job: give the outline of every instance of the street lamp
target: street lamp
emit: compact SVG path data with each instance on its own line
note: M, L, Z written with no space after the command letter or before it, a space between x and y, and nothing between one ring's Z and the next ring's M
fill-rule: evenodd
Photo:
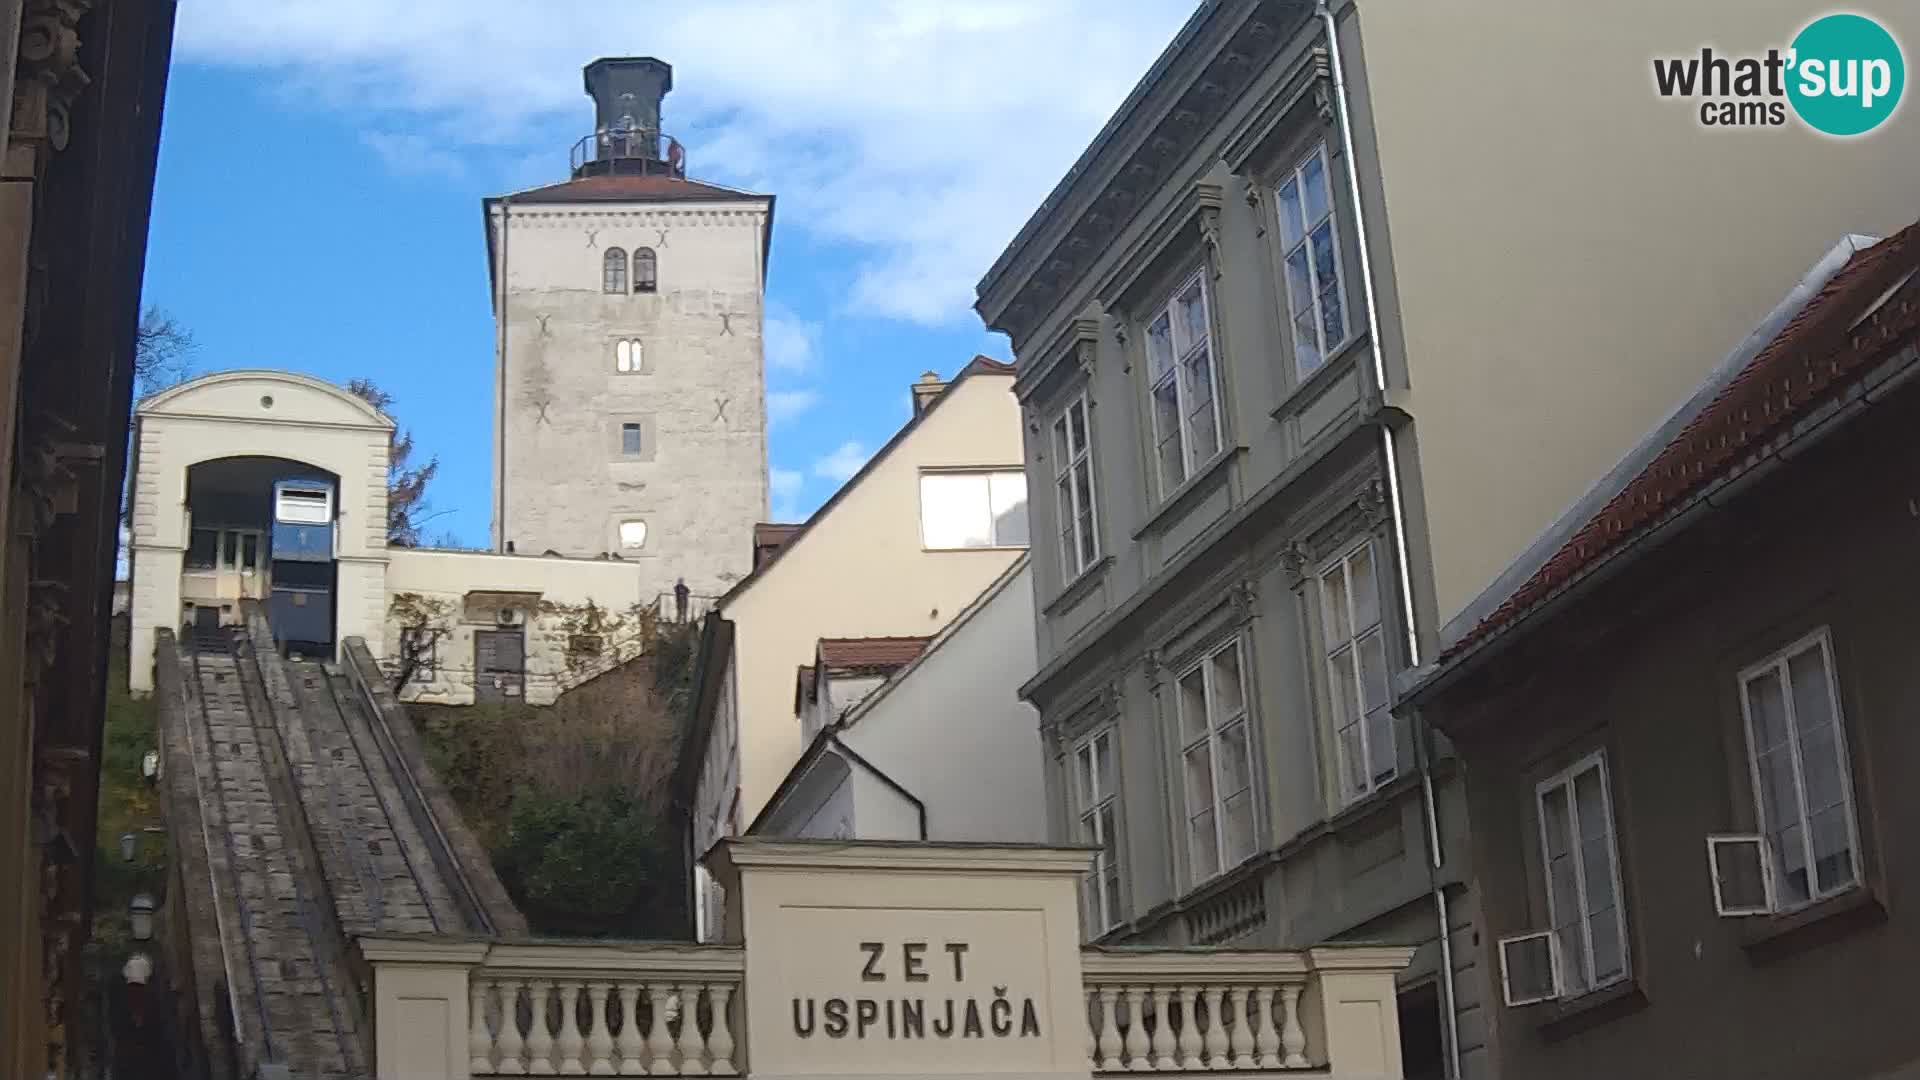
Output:
M128 984L134 986L145 986L151 977L154 965L151 960L144 952L134 952L123 966L122 976Z
M136 858L138 839L136 834L129 832L123 834L120 838L120 850L124 862L133 862Z
M130 904L129 917L132 936L135 940L146 941L152 937L155 902L150 894L141 893L134 896Z
M150 749L143 757L141 767L143 779L150 785L156 783L159 774L160 764L160 756L157 749Z

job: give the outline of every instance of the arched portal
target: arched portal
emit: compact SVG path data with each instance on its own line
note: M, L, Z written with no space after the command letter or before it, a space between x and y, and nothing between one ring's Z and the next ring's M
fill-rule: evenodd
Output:
M147 398L136 408L130 476L130 684L137 693L152 689L155 633L163 627L179 631L188 620L232 625L247 598L274 607L274 586L299 584L304 598L284 597L288 617L275 619L275 634L288 642L317 637L315 655L332 657L335 643L354 635L383 646L385 618L387 460L393 423L370 405L336 385L295 373L254 369L220 372L198 378ZM286 480L311 481L317 491L332 487L322 523L309 523L298 544L310 551L323 524L331 559L278 560L295 538L276 545L273 533L273 485Z
M181 572L182 634L241 624L243 604L251 600L270 612L276 638L297 650L331 654L336 637L338 475L312 464L283 457L245 455L211 459L188 466L186 482L187 542Z

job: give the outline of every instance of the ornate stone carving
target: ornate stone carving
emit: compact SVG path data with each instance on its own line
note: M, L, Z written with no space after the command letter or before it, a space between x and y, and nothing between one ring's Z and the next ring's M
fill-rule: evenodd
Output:
M1141 668L1150 688L1157 690L1164 680L1163 658L1160 650L1156 648L1147 650L1143 655L1141 661Z
M10 143L64 151L70 135L69 113L73 100L91 81L79 65L80 41L77 24L92 6L92 0L27 0L21 21Z
M1279 560L1280 565L1287 578L1290 587L1297 589L1304 585L1309 579L1312 562L1310 555L1303 545L1297 542L1289 542L1280 553Z
M1243 198L1253 213L1256 236L1264 236L1266 232L1267 215L1266 210L1265 186L1249 175L1243 178Z
M1388 507L1384 484L1378 479L1373 479L1365 484L1356 495L1354 502L1355 510L1366 528L1370 530L1378 527L1387 520Z
M1236 625L1244 625L1252 620L1258 612L1258 591L1256 581L1252 578L1246 578L1232 584L1228 591L1228 601L1233 613L1233 619Z
M1218 280L1222 271L1222 256L1220 245L1219 210L1217 206L1203 206L1199 213L1198 223L1204 245L1207 251L1207 262L1213 279Z
M1312 93L1317 114L1323 124L1332 125L1337 117L1331 81L1327 79L1319 79L1314 82Z

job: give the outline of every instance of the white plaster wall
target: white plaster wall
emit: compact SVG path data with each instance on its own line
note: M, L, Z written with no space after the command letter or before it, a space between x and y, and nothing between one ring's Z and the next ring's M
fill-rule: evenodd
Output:
M739 593L721 602L721 612L734 622L739 701L741 821L751 822L803 749L793 707L794 671L813 657L820 637L935 634L1017 559L1024 549L925 550L920 537L919 480L921 468L935 466L1022 467L1021 430L1011 375L981 373L966 377L894 448ZM1029 625L1020 636L1030 642L1033 632Z
M855 798L857 766L848 766L849 771L842 772L840 781L813 810L812 814L799 824L792 836L803 839L850 839L862 835L856 830Z
M850 715L840 740L910 792L927 806L928 839L939 841L1043 842L1047 837L1042 745L1038 735L1038 712L1017 697L1018 687L1036 672L1031 574L1024 563L981 605L863 707ZM904 828L917 838L917 822L901 821L912 809L891 789L877 793L859 792L859 839L898 838Z
M496 425L496 463L504 456L499 535L520 553L586 555L619 549L617 527L622 519L639 518L649 525L644 549L620 552L645 566L650 589L666 593L682 577L696 595L718 596L750 570L752 526L768 514L762 340L763 244L770 204L758 196L737 201L672 204L515 205L493 211L494 251L504 265L505 303L504 426ZM659 288L656 294L607 294L602 291L602 259L609 246L656 250ZM643 341L644 366L640 374L620 374L614 366L614 342L629 337ZM620 423L642 422L649 445L638 459L620 453Z
M391 617L392 597L408 593L442 601L452 612L437 647L433 678L411 681L402 690L402 699L466 705L474 701L474 631L496 629L496 622L467 622L460 617L466 593L477 590L538 593L544 602L578 607L589 602L628 622L604 641L606 663L627 659L641 651L628 614L636 602L652 603L653 596L642 594L643 566L616 560L583 560L430 549L394 549L390 552L376 633L367 636L369 648L388 670L399 670L402 625ZM527 677L526 700L535 705L548 704L587 672L567 662L569 630L564 614L528 612L525 630Z
M383 606L380 586L386 562L386 470L391 421L338 387L307 376L268 370L237 370L203 376L141 401L135 415L130 568L132 598L130 686L137 694L151 691L154 632L160 626L177 628L182 620L179 578L190 527L186 505L187 469L193 464L224 457L261 456L295 460L330 471L339 477L336 541L340 566L339 635L379 638Z

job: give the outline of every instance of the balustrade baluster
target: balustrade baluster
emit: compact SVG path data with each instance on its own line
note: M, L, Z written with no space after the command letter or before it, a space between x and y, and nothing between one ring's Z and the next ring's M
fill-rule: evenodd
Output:
M1228 1034L1230 1039L1230 1063L1235 1068L1250 1068L1254 1067L1252 1030L1249 1022L1247 989L1243 986L1235 985L1228 989L1228 1013L1232 1021L1232 1027Z
M555 1075L553 1057L554 1042L550 1028L548 1005L552 981L543 979L530 980L531 1022L527 1041L528 1061L528 1073L534 1075Z
M1257 1067L1264 1069L1274 1069L1280 1067L1279 1048L1279 1039L1273 1023L1272 1013L1274 989L1271 985L1261 985L1255 992L1255 1044L1257 1055Z
M1307 1041L1299 1016L1299 999L1302 987L1290 983L1281 988L1283 1013L1281 1035L1281 1043L1284 1054L1282 1066L1288 1068L1303 1068L1309 1066L1309 1062L1304 1053Z
M1179 1040L1181 1055L1180 1069L1189 1071L1202 1069L1203 1065L1201 1058L1202 1040L1196 1006L1197 986L1185 985L1180 988L1182 1008L1182 1024Z
M527 1072L524 1063L525 1043L520 1026L518 1013L520 994L525 984L523 980L509 979L501 983L501 1015L495 1071L503 1075L523 1075Z
M671 987L650 984L648 991L651 1016L651 1026L648 1038L649 1063L648 1072L653 1075L673 1075L675 1070L672 1060L673 1044L668 1034L666 1019L666 1003L671 992Z
M477 974L470 975L470 1000L469 1073L485 1075L492 1073L494 1068L494 1045L487 1021L487 1005L495 983Z
M561 1022L557 1046L560 1059L558 1071L560 1075L586 1075L581 1058L584 1042L579 1026L577 1013L579 986L571 981L558 988L561 1004Z
M1175 1044L1172 1028L1173 1011L1170 986L1158 985L1153 988L1155 1029L1152 1035L1153 1066L1156 1071L1172 1071L1178 1066L1174 1056Z
M641 984L623 981L619 984L618 991L622 1014L622 1027L617 1042L617 1048L620 1059L618 1070L620 1075L644 1075L647 1071L645 1057L646 1044L640 1028L639 992Z
M1100 1012L1097 991L1087 991L1083 996L1083 1001L1087 1014L1087 1034L1086 1053L1090 1071L1096 1071L1100 1068L1099 1051L1099 1030L1103 1014Z
M595 982L587 985L592 1031L587 1043L587 1071L589 1075L615 1075L616 1071L613 1059L613 1041L610 1029L610 1018L608 1005L609 983Z
M1115 1070L1121 1066L1120 1053L1121 1047L1115 1003L1118 992L1117 988L1103 985L1099 990L1101 1024L1100 1028L1098 1069Z
M678 1044L681 1060L681 1071L683 1075L703 1075L707 1073L703 1040L699 1030L697 1013L699 996L702 988L700 984L682 984L679 989L680 997L680 1027Z
M1147 1071L1152 1067L1148 1055L1149 1044L1144 1022L1146 987L1130 986L1122 990L1128 1014L1128 1027L1125 1039L1125 1048L1127 1056L1127 1068L1131 1071Z
M1205 1036L1207 1067L1214 1070L1223 1070L1232 1067L1227 1058L1228 1042L1225 1027L1225 1017L1221 1003L1222 989L1219 985L1212 985L1205 988L1206 1009L1208 1024Z
M736 1044L729 1025L727 1009L733 990L731 984L716 984L709 987L709 996L712 1018L712 1029L709 1039L713 1059L709 1071L715 1075L735 1075L738 1070L731 1058Z

